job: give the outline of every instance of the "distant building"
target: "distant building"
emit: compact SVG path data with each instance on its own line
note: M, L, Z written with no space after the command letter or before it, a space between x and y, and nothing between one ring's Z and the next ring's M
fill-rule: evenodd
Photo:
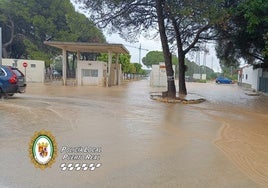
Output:
M24 74L26 73L26 81L29 82L35 82L42 83L44 82L45 72L45 63L44 61L34 60L16 59L2 59L2 64L4 65L16 67ZM27 64L27 68L23 67L23 63L26 62Z
M161 62L161 63L158 64L160 65L152 65L152 70L150 76L150 85L156 87L166 87L167 85L167 79L165 63ZM173 70L175 70L175 65L173 65ZM175 78L175 74L174 72L174 76Z
M198 80L206 80L206 76L208 75L205 74L193 74L193 79Z

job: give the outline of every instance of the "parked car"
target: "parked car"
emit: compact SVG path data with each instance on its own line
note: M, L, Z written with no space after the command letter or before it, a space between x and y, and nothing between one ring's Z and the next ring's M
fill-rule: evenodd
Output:
M232 84L233 82L233 81L225 77L220 77L216 78L215 82L218 84Z
M12 96L16 93L24 93L26 88L26 82L24 74L18 69L14 67L8 66L2 66L1 64L0 69L0 96L4 96L2 95L8 96L6 95Z
M52 72L53 78L60 78L61 76L61 75L57 70L53 70Z

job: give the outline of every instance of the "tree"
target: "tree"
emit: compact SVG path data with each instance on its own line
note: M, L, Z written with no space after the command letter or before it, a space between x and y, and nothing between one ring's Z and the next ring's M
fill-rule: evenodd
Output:
M160 37L162 45L163 52L164 56L166 69L167 79L167 84L168 90L166 94L165 95L170 98L175 98L176 96L176 89L174 80L174 71L172 65L172 54L171 54L168 42L167 31L165 25L165 18L164 7L164 1L160 0L156 0L156 9L158 21L157 20L159 31Z
M217 56L221 59L221 63L225 66L239 66L239 58L245 59L249 64L253 64L254 62L259 61L265 64L265 66L268 66L268 40L267 36L268 32L268 16L267 12L268 8L268 2L263 0L239 0L241 1L230 2L225 4L225 7L229 10L228 15L229 15L226 24L221 25L217 28L220 34L220 38L217 42L217 48L216 46Z
M0 0L0 25L3 30L3 57L18 58L39 59L47 61L45 63L50 62L53 56L60 53L60 51L45 45L42 43L46 40L72 41L74 42L78 41L83 42L105 42L105 38L101 31L84 15L76 12L70 0L48 0L44 1L40 0L29 0L25 1L17 0Z
M170 28L168 37L170 36L169 40L176 46L179 60L179 93L185 95L187 94L186 86L185 81L185 71L186 73L185 58L186 54L192 50L199 49L202 43L208 40L213 40L216 36L213 30L215 25L224 22L224 16L222 15L225 10L221 8L221 0L212 2L208 0L201 1L197 0L188 1L186 0L182 0L178 1L169 1L164 5L167 14L168 22Z
M2 48L3 52L3 57L7 57L8 55L8 47L10 47L14 40L20 36L20 35L21 34L16 32L17 26L16 28L17 24L15 23L19 22L19 18L21 17L26 19L28 15L27 12L24 16L22 13L22 11L28 11L28 9L22 9L18 10L15 8L19 6L19 3L14 1L10 1L2 0L4 1L0 1L0 27L2 27L2 32L3 44ZM25 23L23 20L21 23L20 21L21 26L24 27ZM17 40L18 42L20 41L18 40Z
M163 54L163 52L161 51L150 51L150 53L149 51L143 59L142 58L142 63L148 67L152 67L152 65L157 64L161 63L159 62L164 62L165 60ZM174 55L172 55L172 64L174 65L178 65L178 60L176 56Z
M132 63L129 64L129 69L127 73L132 74L136 74L137 72L135 65Z
M133 63L135 67L136 70L136 74L140 74L139 75L143 74L142 67L143 66L139 63Z
M165 0L146 0L128 1L119 0L115 1L109 0L97 0L93 1L87 0L76 0L84 5L99 26L105 28L109 27L111 31L118 31L121 36L129 41L134 40L136 36L144 32L155 31L159 32L165 61L168 84L168 89L167 93L168 97L175 97L176 92L173 75L171 49L177 49L179 60L179 94L187 94L185 82L185 56L189 51L194 49L199 46L205 40L210 40L214 38L212 30L214 25L224 21L224 16L222 16L222 10L221 4L222 0L216 0L212 2L208 0L201 1L197 0L190 1L186 0L171 1Z
M169 47L165 29L165 15L162 8L162 2L153 0L140 0L136 1L128 0L123 1L123 0L116 1L108 0L97 0L93 1L87 0L76 0L77 3L81 3L85 8L91 15L91 19L101 28L106 28L111 32L118 31L121 37L129 41L135 41L137 37L144 32L149 31L160 31L160 36L162 43L166 66L168 79L168 96L175 97L176 93L175 84L173 76L174 70L173 72ZM161 29L158 29L160 25Z

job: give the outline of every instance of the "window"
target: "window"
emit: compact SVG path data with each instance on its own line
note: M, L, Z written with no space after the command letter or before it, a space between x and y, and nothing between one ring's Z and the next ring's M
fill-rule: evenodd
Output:
M91 76L94 77L98 77L98 70L96 69L93 70L92 68L91 72Z
M25 75L20 71L20 70L16 68L12 68L12 70L16 75L16 76L20 77Z
M246 81L248 79L248 75L246 73Z
M4 70L0 68L0 76L5 76L6 74Z
M82 72L82 76L85 77L98 77L98 69L83 69Z
M31 64L31 68L36 68L36 64Z

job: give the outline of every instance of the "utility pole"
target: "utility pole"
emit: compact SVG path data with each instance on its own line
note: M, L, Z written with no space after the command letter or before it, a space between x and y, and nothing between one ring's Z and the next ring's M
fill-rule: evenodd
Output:
M0 26L0 65L2 65L2 29Z
M141 64L141 44L140 42L139 53L139 64Z
M141 50L150 51L147 49L141 48L141 44L140 42L139 53L139 64L141 64Z
M211 69L214 71L213 66L213 62L214 64L213 60L214 60L212 55Z
M124 45L132 48L140 49L139 50L139 64L141 64L141 50L150 51L147 49L141 48L141 42L139 47L128 45Z

